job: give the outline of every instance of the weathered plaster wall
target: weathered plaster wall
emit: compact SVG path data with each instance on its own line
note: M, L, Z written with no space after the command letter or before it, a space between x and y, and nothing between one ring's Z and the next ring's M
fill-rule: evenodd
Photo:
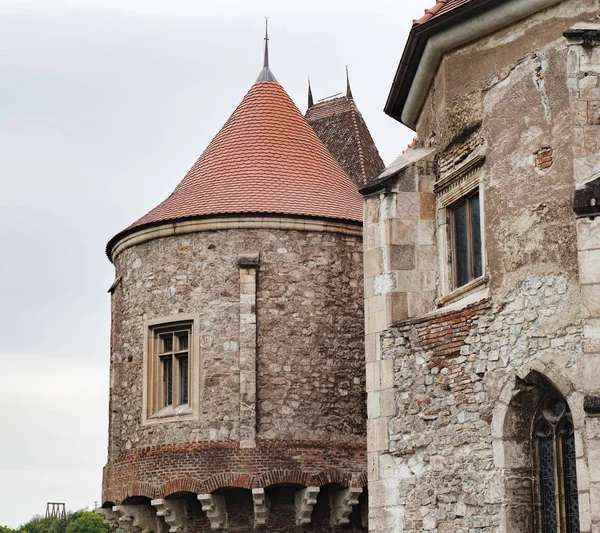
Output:
M527 58L529 54L545 47L552 42L561 41L563 32L577 21L591 19L596 15L598 9L597 0L566 0L555 6L530 17L525 21L520 21L489 36L447 54L437 74L417 126L419 138L424 141L435 135L439 148L444 149L467 129L479 124L486 114L483 102L484 93L488 86L506 77L518 63Z

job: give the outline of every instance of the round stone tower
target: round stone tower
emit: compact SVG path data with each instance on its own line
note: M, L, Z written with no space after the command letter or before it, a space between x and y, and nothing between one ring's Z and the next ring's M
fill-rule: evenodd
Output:
M256 83L180 184L165 201L108 242L107 253L115 266L116 278L112 288L112 320L109 452L104 474L102 515L127 532L203 532L211 530L248 531L260 525L270 531L323 530L342 525L348 532L366 528L366 472L362 258L362 202L355 185L324 146L269 69L266 47L265 65Z

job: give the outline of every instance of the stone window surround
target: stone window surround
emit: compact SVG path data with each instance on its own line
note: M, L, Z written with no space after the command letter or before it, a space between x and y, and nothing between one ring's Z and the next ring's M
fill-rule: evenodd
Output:
M484 298L489 279L487 273L487 258L485 242L484 222L485 218L485 203L483 191L480 186L482 169L485 158L482 154L476 154L466 160L451 172L436 183L434 190L436 197L436 212L437 236L439 256L439 281L437 307L443 307L478 293ZM453 289L452 256L452 250L450 220L450 207L462 198L472 193L479 188L481 237L482 249L482 265L483 275L458 288ZM469 304L474 298L468 298Z
M199 353L199 317L194 314L179 314L166 317L162 317L144 321L143 386L142 425L148 425L185 420L197 420L199 416L199 370L200 366ZM176 406L168 410L158 408L151 404L152 400L150 396L151 389L160 375L157 365L153 364L156 356L153 349L153 331L160 327L174 327L178 324L186 324L190 329L188 372L190 379L188 395L188 404L184 406ZM158 417L156 411L161 412Z

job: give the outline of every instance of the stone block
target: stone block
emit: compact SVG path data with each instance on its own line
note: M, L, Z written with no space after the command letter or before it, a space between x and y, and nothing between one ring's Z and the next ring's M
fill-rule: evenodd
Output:
M298 491L295 495L296 519L296 524L301 525L310 524L314 506L317 502L317 499L320 491L320 487L306 487L306 488Z
M370 224L366 224L364 230L364 251L369 250L377 248L381 246L380 237L380 227L379 223L374 223Z
M591 484L600 483L600 440L592 440L587 442L588 462L589 475Z
M576 185L582 185L589 181L592 177L600 171L600 155L590 155L588 156L575 158L573 162L574 168L574 177Z
M383 273L383 252L381 248L374 249L368 250L364 252L364 273L365 277L374 277L382 273Z
M408 319L408 301L406 293L398 292L393 292L386 295L386 327L393 324Z
M371 419L367 421L367 452L380 452L388 450L388 432L387 427L388 417L381 417L376 419Z
M587 101L587 125L600 125L600 103L596 101ZM581 103L585 103L585 100L580 100Z
M366 334L382 331L386 329L388 324L387 315L387 299L389 295L376 295L366 301L369 307L368 312L368 321L366 324Z
M375 419L380 417L380 391L373 391L368 393L367 398L367 415L369 419Z
M600 383L600 356L596 354L582 354L578 367L579 373L579 380L582 386L585 391L593 391L598 390Z
M390 264L389 266L391 270L413 270L416 264L415 251L415 245L389 245L388 250Z
M420 216L421 220L435 220L436 210L435 195L431 193L420 193Z
M578 248L580 251L600 249L600 217L597 217L592 220L588 218L581 218L577 220L577 228Z
M421 210L420 193L398 193L397 198L397 217L400 219L410 219L419 220Z
M429 271L416 271L410 272L410 284L405 292L430 292L436 290L437 272L433 270Z
M570 75L575 75L579 74L580 70L580 53L578 47L571 46L568 50L567 59L567 73Z
M435 307L435 292L431 291L429 292L422 292L418 293L410 292L408 294L408 317L413 318L420 317L432 311Z
M364 203L364 219L366 224L379 223L380 203L379 196L373 196L367 198Z
M600 249L594 250L584 250L578 252L580 282L585 285L588 285L600 283Z
M420 245L433 245L436 243L435 238L435 220L420 220L417 225L417 234L416 243Z
M378 349L379 345L379 336L376 334L370 334L365 336L365 359L366 363L374 362L377 358Z
M390 243L396 245L406 245L415 244L417 235L417 229L420 223L420 221L413 219L393 219L392 224L391 238Z
M600 283L595 285L587 285L582 288L581 297L582 295L582 305L584 309L585 316L594 317L600 317ZM598 268L600 269L600 265Z
M436 271L438 264L438 259L437 246L433 245L421 245L416 247L417 270L422 271Z
M574 125L584 126L588 124L588 102L579 100L571 100L570 104L573 120Z
M394 363L393 359L385 359L380 361L380 382L382 390L394 388Z
M380 393L380 413L382 417L389 416L395 416L397 411L395 397L395 390L392 388L383 389Z
M579 96L581 99L594 100L598 100L598 77L593 75L589 75L584 77L579 80Z
M369 393L381 390L380 365L379 361L374 361L366 364L366 392Z
M590 74L596 74L600 73L600 51L598 48L594 47L589 50L587 49L583 51L580 55L579 66L580 72Z
M600 484L592 484L590 487L591 518L595 522L600 522Z

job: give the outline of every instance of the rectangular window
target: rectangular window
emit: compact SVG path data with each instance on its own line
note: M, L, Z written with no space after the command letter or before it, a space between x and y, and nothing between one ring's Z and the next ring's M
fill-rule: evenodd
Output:
M463 286L477 278L481 277L483 273L480 216L480 203L478 190L474 194L463 198L448 208L450 218L452 249L452 265L453 283L455 289Z
M154 419L163 419L171 417L181 418L197 413L197 407L194 403L192 394L197 388L197 384L194 380L194 369L198 367L198 347L194 340L194 327L196 319L167 322L159 322L147 323L147 343L145 355L144 421L149 423Z

